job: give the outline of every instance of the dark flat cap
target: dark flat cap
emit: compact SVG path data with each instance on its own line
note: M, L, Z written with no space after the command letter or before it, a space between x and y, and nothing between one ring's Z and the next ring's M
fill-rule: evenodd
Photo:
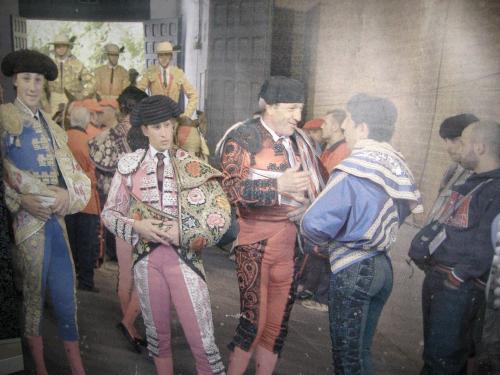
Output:
M480 120L474 115L469 113L461 114L447 118L443 121L440 127L439 133L442 139L452 139L461 136L464 129L469 125L475 122L477 122Z
M148 125L157 124L179 116L182 112L177 104L169 97L162 95L154 95L141 100L134 108L130 116L130 122L132 126L137 127L144 125Z
M288 103L304 103L305 99L305 92L303 83L294 79L282 76L274 76L266 80L262 86L259 95L260 98L264 99L267 104Z
M1 65L1 70L4 75L8 77L18 73L26 73L24 72L42 74L48 81L52 81L56 79L58 75L58 69L54 62L47 56L37 51L31 50L24 49L12 52L5 56Z

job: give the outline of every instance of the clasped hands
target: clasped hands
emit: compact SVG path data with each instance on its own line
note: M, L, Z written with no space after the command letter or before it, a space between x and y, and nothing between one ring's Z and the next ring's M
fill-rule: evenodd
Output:
M152 242L161 243L165 245L170 245L179 246L179 226L176 220L161 221L156 219L143 219L141 220L135 220L133 226L134 231L144 240Z
M306 210L310 203L310 200L305 196L310 185L310 171L299 171L300 165L295 166L287 169L281 176L277 178L277 188L279 193L283 196L292 199L301 204L301 206L291 211L287 215L290 221L299 222L303 214Z
M21 194L20 205L33 216L43 221L47 221L51 214L55 214L59 216L64 216L68 214L69 210L69 194L67 190L56 186L48 186L48 189L54 193L55 200L50 206L43 203L39 196L31 194Z

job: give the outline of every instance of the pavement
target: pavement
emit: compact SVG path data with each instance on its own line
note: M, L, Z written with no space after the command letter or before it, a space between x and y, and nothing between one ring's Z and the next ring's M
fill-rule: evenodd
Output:
M155 374L153 360L144 352L140 354L132 352L127 343L116 327L120 317L119 303L116 294L116 284L117 268L116 263L108 262L96 271L95 280L100 293L77 291L78 309L78 318L82 357L88 375L138 375ZM311 375L332 374L331 361L331 350L328 323L328 313L309 310L296 303L293 309L289 326L289 334L279 363L275 371L276 375ZM211 248L204 251L205 266L210 291L214 324L217 343L226 363L229 356L229 351L226 346L231 339L238 321L239 305L239 295L233 262L229 259L227 253L217 248ZM375 337L372 349L375 370L377 374L390 375L416 375L421 365L418 352L412 353L405 349L405 344L394 341L394 337L406 340L397 323L398 335L391 334L391 316L384 316L387 310L391 315L391 306L386 306L381 320L385 328L378 331ZM71 374L64 354L62 343L57 337L54 317L47 307L42 331L45 338L45 353L49 374L55 375ZM172 324L172 343L175 371L175 375L189 375L196 374L193 359L179 323L175 315ZM25 374L33 374L33 366L29 357L25 352ZM140 317L137 324L141 332L145 331ZM412 316L419 313L407 305ZM246 374L254 374L254 368L250 366ZM406 302L397 300L398 305Z

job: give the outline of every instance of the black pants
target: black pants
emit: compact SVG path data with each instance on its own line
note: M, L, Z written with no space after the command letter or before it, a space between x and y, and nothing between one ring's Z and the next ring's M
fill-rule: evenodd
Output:
M314 293L313 299L318 302L324 304L328 304L328 299L330 276L330 264L328 259L310 254L304 272L305 276L304 285L304 289L308 290Z
M80 212L65 217L70 245L77 270L78 286L92 288L94 285L94 268L96 264L99 248L98 232L99 230L99 216Z

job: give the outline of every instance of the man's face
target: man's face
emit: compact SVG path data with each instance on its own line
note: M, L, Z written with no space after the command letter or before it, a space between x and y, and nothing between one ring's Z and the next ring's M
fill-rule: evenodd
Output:
M476 168L479 163L479 157L476 151L476 147L475 147L477 143L474 138L472 132L474 126L474 123L465 128L462 133L461 140L461 144L459 160L460 164L466 169L473 170Z
M56 44L54 47L56 56L63 58L65 57L69 49L69 46L64 44Z
M359 128L360 124L356 125L352 119L350 113L347 113L346 119L344 121L341 126L345 139L346 143L350 150L353 150L355 145L360 139Z
M457 138L450 139L446 138L445 141L445 148L448 153L450 157L454 162L458 162L460 161L462 146L462 137L455 137Z
M335 132L339 127L339 126L335 119L330 115L328 115L324 117L324 121L325 121L322 126L322 141L329 141L333 136Z
M159 64L164 68L168 67L169 64L172 58L172 54L168 53L161 53L157 55L158 57Z
M109 63L113 66L116 66L118 62L119 56L119 54L111 53L109 53L107 54Z
M171 148L173 144L174 132L176 125L176 121L173 119L172 119L156 124L148 125L144 125L141 127L144 135L149 139L150 145L154 147L157 151L162 152Z
M271 123L267 124L275 131L277 135L282 136L290 136L295 132L297 125L300 121L302 116L303 103L276 103L278 104L270 105L266 106L266 112L269 116Z
M13 81L14 86L17 88L17 95L22 101L25 105L26 104L34 113L38 107L42 94L43 89L44 79L43 75L36 73L19 73L14 76Z
M312 139L317 143L322 143L323 139L322 133L322 129L310 129L312 130L308 130L307 132L311 139Z

